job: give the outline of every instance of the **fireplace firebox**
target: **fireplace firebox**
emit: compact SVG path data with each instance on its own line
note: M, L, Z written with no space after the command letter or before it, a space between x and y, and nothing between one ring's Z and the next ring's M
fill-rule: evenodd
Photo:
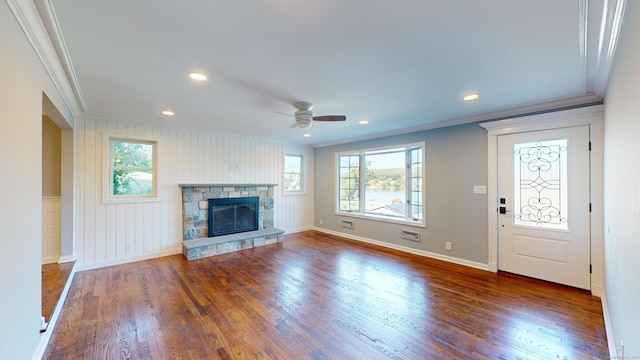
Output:
M259 230L259 197L244 197L240 198L222 198L208 199L208 236L212 237L255 230Z

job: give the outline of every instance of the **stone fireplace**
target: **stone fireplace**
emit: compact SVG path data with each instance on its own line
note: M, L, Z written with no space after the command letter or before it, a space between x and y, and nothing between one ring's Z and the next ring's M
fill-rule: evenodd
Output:
M275 184L179 184L182 191L183 229L183 254L190 260L281 242L284 231L273 227L274 209L273 195ZM230 225L230 221L235 221L239 215L253 215L255 224L249 224L252 220L240 220L239 224ZM217 234L215 227L211 230L211 225L215 224L216 216L224 229ZM218 204L221 211L217 216L212 211L212 204ZM246 203L253 203L253 213L251 205Z

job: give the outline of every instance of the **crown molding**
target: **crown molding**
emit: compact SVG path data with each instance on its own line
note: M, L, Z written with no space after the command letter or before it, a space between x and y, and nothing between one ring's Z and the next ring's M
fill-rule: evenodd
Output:
M42 21L48 34L48 36L55 49L57 57L61 64L72 89L76 99L82 112L87 112L87 107L84 96L81 91L80 85L75 71L72 64L70 55L67 48L55 11L52 4L52 0L34 0L36 7L39 11Z
M578 4L579 34L579 54L580 64L581 82L582 80L581 88L583 93L587 93L589 85L588 60L588 45L589 41L588 32L588 19L589 11L588 0L579 0Z
M520 117L480 123L479 125L488 131L488 135L500 135L558 128L594 124L603 122L604 114L603 104L591 106L571 109Z
M60 60L57 55L55 47L52 43L47 30L33 1L27 0L5 0L23 31L46 71L62 98L70 112L75 116L83 112L86 107L80 105L70 84Z
M602 17L597 52L596 73L593 91L601 97L604 97L613 63L616 49L627 5L627 0L603 0Z
M370 140L378 138L417 132L470 123L475 123L517 118L522 117L556 112L564 110L587 107L595 105L599 105L603 103L602 98L594 93L586 93L588 94L563 98L550 101L515 107L497 111L471 116L431 123L419 126L381 133L371 134L371 135L331 142L327 142L314 144L314 148L318 148L360 141Z

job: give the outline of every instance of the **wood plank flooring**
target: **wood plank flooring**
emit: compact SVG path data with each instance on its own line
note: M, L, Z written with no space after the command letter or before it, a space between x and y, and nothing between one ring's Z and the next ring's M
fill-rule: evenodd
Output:
M60 264L56 263L46 264L42 264L42 314L48 322L52 315L63 291L66 285L74 265L74 262L69 262Z
M180 255L76 273L62 312L45 354L46 359L591 359L609 358L600 300L584 291L503 273L497 274L355 242L312 231L285 236L283 243L188 262Z

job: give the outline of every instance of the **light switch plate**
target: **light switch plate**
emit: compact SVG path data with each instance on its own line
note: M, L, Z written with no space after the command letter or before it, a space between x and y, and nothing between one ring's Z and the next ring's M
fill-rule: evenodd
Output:
M476 194L487 194L487 188L486 186L474 185L473 188L473 193Z

